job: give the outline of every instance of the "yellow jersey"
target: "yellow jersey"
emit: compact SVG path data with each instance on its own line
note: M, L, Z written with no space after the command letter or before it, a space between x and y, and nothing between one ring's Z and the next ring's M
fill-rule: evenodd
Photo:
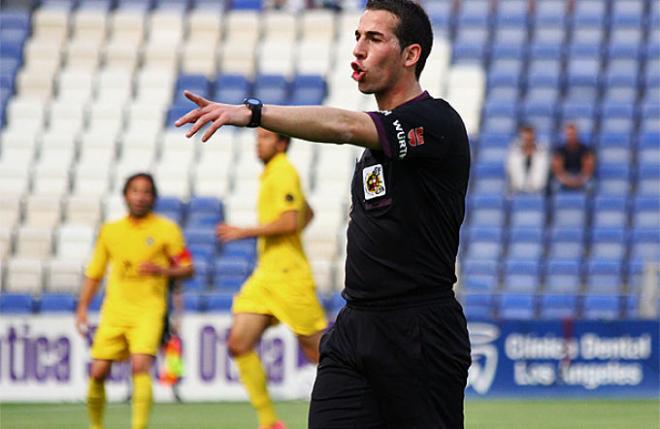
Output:
M301 233L305 217L305 199L298 174L295 168L284 153L278 153L266 165L260 177L260 187L258 199L258 220L261 225L273 222L285 212L293 210L298 212L299 229L294 233L281 235L263 236L258 238L258 260L255 272L256 276L265 275L271 280L279 280L291 276L311 278L311 270L302 245Z
M117 221L104 224L97 239L93 255L85 273L87 277L99 280L103 278L108 264L110 265L110 273L105 290L105 294L100 317L118 324L130 322L136 316L146 313L159 313L164 315L167 309L168 277L138 274L138 267L146 261L162 266L180 265L185 266L192 264L191 256L186 248L181 230L177 224L164 217L152 213L139 220L132 219L127 216Z

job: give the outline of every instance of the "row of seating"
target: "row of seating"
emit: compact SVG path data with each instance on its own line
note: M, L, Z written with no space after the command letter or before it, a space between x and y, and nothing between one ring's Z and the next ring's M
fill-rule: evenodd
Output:
M483 294L479 295L468 295L462 301L468 320L490 320L494 318L527 320L537 317L541 319L567 319L610 320L625 317L636 317L638 304L636 295L589 295L585 296L573 295L548 295L538 296L530 294L506 294L502 295ZM44 294L38 297L25 294L2 294L0 298L0 314L71 313L75 308L77 300L72 294ZM183 298L184 311L230 311L233 295L228 293L184 293ZM344 303L339 294L320 297L327 313L333 315ZM97 294L90 306L90 310L94 312L99 310L103 294Z

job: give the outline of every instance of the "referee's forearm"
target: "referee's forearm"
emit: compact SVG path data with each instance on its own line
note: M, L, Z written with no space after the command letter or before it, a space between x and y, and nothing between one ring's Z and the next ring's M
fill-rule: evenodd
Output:
M263 108L261 126L269 130L301 139L316 142L342 144L347 143L375 149L379 148L378 135L374 124L367 114L363 112L357 112L325 106L288 106L266 105Z

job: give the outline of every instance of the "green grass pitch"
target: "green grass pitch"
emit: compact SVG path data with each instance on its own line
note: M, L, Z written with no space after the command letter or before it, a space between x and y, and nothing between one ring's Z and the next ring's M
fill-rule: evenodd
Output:
M466 404L466 429L474 429L655 429L660 428L660 406L657 400L468 400ZM156 404L153 411L150 428L155 429L195 428L200 429L257 429L257 421L248 403L224 403ZM85 408L83 404L64 403L60 404L0 404L0 429L87 429ZM308 403L300 401L276 403L277 410L290 429L305 429ZM126 404L109 404L106 413L106 429L130 428L130 406Z

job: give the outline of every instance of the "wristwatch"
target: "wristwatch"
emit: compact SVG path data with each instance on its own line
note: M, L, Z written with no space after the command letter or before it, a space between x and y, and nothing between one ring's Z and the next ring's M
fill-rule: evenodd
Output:
M254 128L260 126L261 122L261 116L263 104L261 100L253 97L248 97L243 100L243 104L244 104L250 109L252 114L250 121L247 125L247 127Z

